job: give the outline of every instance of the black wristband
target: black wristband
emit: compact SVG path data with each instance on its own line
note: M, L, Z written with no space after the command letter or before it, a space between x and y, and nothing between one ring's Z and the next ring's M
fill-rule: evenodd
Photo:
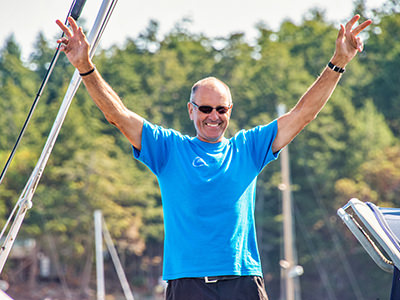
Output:
M96 68L95 69L95 65L92 69L87 72L83 73L79 73L81 77L86 76L94 72Z
M329 62L328 65L329 68L336 72L340 73L344 73L345 71L345 69L334 65L332 62Z

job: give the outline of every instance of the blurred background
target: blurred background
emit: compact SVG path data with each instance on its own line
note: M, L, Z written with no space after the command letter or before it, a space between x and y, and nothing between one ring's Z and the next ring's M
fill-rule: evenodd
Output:
M358 13L363 21L371 17L374 23L362 35L366 49L352 61L328 104L319 115L289 146L293 204L298 262L305 269L300 281L302 299L389 299L392 276L379 269L336 215L336 210L353 197L387 207L400 207L400 146L399 142L400 124L400 75L400 0L366 1L288 1L204 2L202 7L190 1L154 1L139 4L120 0L93 61L103 76L122 98L127 107L154 123L191 135L195 132L185 109L192 84L199 79L210 75L218 77L231 87L234 107L227 137L231 137L240 129L268 123L277 117L276 105L293 106L321 72L333 54L339 25ZM95 299L95 280L93 211L101 208L129 281L136 299L162 299L164 284L160 279L162 271L163 223L160 193L155 176L143 165L133 159L131 147L126 139L106 121L82 86L77 92L33 200L33 207L28 213L1 277L9 295L17 299ZM0 160L2 168L14 144L56 48L55 41L60 34L54 21L65 17L71 2L49 1L10 1L1 9L0 50ZM61 55L4 181L0 186L0 226L4 225L39 157L74 71L65 57ZM271 299L281 299L280 261L283 255L281 172L279 160L268 165L258 178L256 216L259 245L267 291ZM122 292L109 255L104 253L107 299L121 299ZM88 32L101 2L88 0L79 22Z

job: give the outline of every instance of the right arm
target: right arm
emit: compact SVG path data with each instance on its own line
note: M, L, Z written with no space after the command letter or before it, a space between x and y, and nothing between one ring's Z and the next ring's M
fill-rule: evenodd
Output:
M92 73L82 77L85 86L94 102L99 108L110 123L114 125L127 137L130 142L136 149L141 150L141 138L143 126L143 118L126 108L117 94L105 81L97 70ZM85 36L81 27L78 27L73 18L69 17L69 21L72 31L64 25L61 21L57 20L56 22L66 35L56 42L61 43L61 51L64 52L71 63L80 73L84 73L94 68L89 56L89 50L90 46Z
M309 123L316 118L318 114L327 102L334 90L341 76L341 74L326 67L321 75L301 98L294 108L286 114L278 118L278 132L272 146L273 153L277 152L291 142L298 133ZM370 25L373 21L367 20L353 29L354 24L360 19L360 15L355 15L345 26L341 25L336 42L335 52L331 60L334 65L344 68L355 56L357 52L361 52L363 48L363 44L357 35Z

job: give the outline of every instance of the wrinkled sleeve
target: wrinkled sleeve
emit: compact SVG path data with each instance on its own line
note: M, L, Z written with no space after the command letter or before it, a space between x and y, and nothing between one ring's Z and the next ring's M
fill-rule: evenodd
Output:
M132 146L133 150L133 154L135 158L143 163L156 175L160 173L165 165L168 159L168 149L171 142L172 134L171 130L165 129L160 126L155 125L145 120L143 126L141 144L141 151Z
M266 125L258 126L244 133L247 145L249 148L253 161L257 169L261 172L262 169L270 162L277 159L280 151L273 153L272 149L272 145L278 131L277 120L275 120L270 123Z

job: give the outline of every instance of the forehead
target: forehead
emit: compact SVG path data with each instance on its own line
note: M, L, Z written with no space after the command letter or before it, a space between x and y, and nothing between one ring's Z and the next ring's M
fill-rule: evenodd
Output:
M229 90L221 83L217 81L209 81L198 85L194 87L193 100L195 100L197 104L202 105L208 104L213 105L211 104L218 105L229 105L231 103Z

